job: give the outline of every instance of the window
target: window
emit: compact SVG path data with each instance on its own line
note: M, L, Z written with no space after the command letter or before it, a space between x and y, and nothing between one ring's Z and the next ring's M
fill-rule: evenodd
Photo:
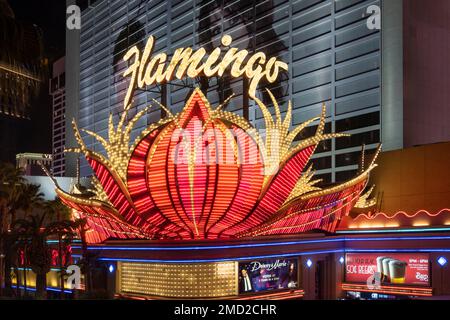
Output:
M358 116L344 119L336 121L336 132L341 132L353 130L355 129L367 127L380 124L380 112L374 112L372 113L365 114Z
M331 156L327 156L329 157L325 157L319 158L311 159L310 163L313 165L313 170L322 170L331 168L332 161L331 160Z
M319 180L322 179L322 182L321 182L317 185L321 186L325 185L330 184L332 180L331 173L328 173L324 174L316 175L312 178L315 180Z
M348 171L336 172L336 182L341 182L349 180L357 176L357 170L350 170L352 171Z
M348 166L353 165L360 165L361 159L361 151L357 151L359 152L348 153L336 155L336 167ZM365 158L368 159L372 159L373 155L374 155L375 151L374 149L366 151L365 152ZM367 159L366 162L368 161Z

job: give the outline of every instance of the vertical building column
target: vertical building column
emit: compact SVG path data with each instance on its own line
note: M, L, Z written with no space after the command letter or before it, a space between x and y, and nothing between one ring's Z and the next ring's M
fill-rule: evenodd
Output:
M65 123L66 131L65 135L66 147L73 147L77 145L72 126L72 119L78 120L80 89L80 30L73 29L75 30L66 30L66 51L65 66L66 72L65 76L66 98ZM74 177L76 173L76 167L77 155L73 153L65 153L65 176ZM76 4L76 0L66 0L66 6Z
M300 263L300 267L302 274L300 286L301 286L305 293L304 296L304 300L315 300L316 290L315 283L315 279L316 275L315 270L316 258L304 256L299 259ZM307 259L311 259L312 263L311 268L307 266Z
M333 296L329 298L336 300L337 299L343 298L344 293L342 290L342 284L344 280L345 266L345 262L343 263L340 262L340 258L345 256L345 254L343 253L335 253L331 255L333 260L332 265L333 271L333 277L334 287Z
M110 299L114 298L114 296L118 290L118 284L117 286L118 280L119 271L118 268L118 264L112 262L107 265L107 280L106 278L107 286L107 294Z
M382 132L381 137L384 151L394 150L403 148L403 0L383 0L381 13L382 25L382 75L381 128Z

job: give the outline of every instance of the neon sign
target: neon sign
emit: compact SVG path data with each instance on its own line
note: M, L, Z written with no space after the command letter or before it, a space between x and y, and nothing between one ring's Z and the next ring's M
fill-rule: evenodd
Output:
M154 37L150 36L146 44L144 51L141 53L137 46L135 46L128 50L123 59L126 62L133 61L123 74L124 77L130 77L130 81L124 102L125 109L129 108L133 93L136 88L143 88L155 84L159 84L170 81L176 78L180 80L185 77L194 78L201 75L208 77L217 76L222 76L229 67L231 76L235 78L244 76L250 79L249 88L249 96L253 98L255 95L257 86L261 79L266 78L269 83L275 82L280 71L288 71L288 65L274 57L268 59L264 53L258 52L250 56L248 50L240 50L235 47L229 48L221 59L222 51L220 47L216 48L208 55L204 48L200 48L194 51L191 47L176 49L170 61L166 53L160 53L152 57L155 41ZM231 45L232 39L230 35L224 35L221 40L223 46L228 47ZM249 56L246 62L243 61Z

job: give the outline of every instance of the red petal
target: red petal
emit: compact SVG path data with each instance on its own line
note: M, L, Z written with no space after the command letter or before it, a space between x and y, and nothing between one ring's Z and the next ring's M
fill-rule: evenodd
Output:
M224 230L224 234L232 235L252 228L263 223L279 210L288 197L298 181L305 166L315 149L315 146L311 146L301 150L297 153L281 168L272 181L264 195L253 212L244 219L241 223L237 224L231 228Z

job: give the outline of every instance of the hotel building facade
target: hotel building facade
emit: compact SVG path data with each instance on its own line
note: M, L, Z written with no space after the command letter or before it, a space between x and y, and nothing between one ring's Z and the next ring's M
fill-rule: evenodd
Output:
M327 105L326 131L351 133L351 137L340 137L321 143L312 159L317 176L327 184L347 180L357 174L363 144L368 158L381 141L388 152L381 154L379 162L386 165L373 178L380 185L376 207L370 210L354 211L341 219L332 234L325 232L228 240L109 240L88 247L98 258L97 287L107 289L111 296L141 299L179 298L276 299L324 299L355 298L382 299L435 297L444 298L450 294L449 250L450 246L449 211L443 195L450 191L448 184L439 182L439 176L425 170L437 161L428 146L402 150L415 145L448 140L445 120L434 117L418 120L413 111L423 112L422 100L433 93L429 90L411 91L421 82L404 76L414 74L414 66L421 63L421 44L404 35L412 29L418 38L432 31L438 35L445 28L429 29L411 19L426 11L418 5L407 5L408 1L321 0L241 1L98 1L80 1L82 27L80 31L68 31L67 56L74 77L67 78L67 112L76 118L78 126L107 137L109 113L117 120L121 114L128 80L121 76L126 67L121 58L131 46L143 47L148 36L153 35L156 40L155 52L170 53L181 47L216 47L224 34L232 35L234 46L254 52L262 51L287 63L290 69L272 85L266 85L281 102L282 111L286 111L287 100L293 101L293 126L319 115L322 103ZM201 87L212 105L217 105L231 94L235 94L226 109L246 117L256 128L264 127L264 116L245 93L246 83L242 80L224 78L179 81L135 91L132 114L152 103L152 108L135 126L132 136L136 136L164 114L153 99L165 104L174 114L181 111L194 87ZM87 134L81 134L87 148L102 153L103 147ZM434 125L442 129L438 132L423 130L423 135L415 134L421 120L423 129ZM433 154L450 155L448 144L443 143ZM419 184L434 186L418 195L411 189ZM73 245L73 258L82 258L81 246ZM93 174L86 161L80 170L84 176ZM260 84L257 97L270 104L262 89ZM432 68L421 70L421 78L429 76ZM312 134L317 122L305 131ZM379 278L369 278L377 270ZM409 52L414 46L416 54Z
M92 1L82 8L80 39L78 123L80 127L105 135L109 113L118 116L123 108L122 102L127 87L126 80L121 77L125 67L122 58L125 52L134 45L143 46L148 36L153 35L156 41L154 53L163 52L169 53L180 47L214 47L224 34L232 35L234 46L251 51L261 51L277 57L288 64L289 70L276 85L269 86L276 97L282 101L285 110L289 99L293 104L293 126L319 115L322 103L327 103L327 130L333 132L345 132L353 134L351 138L340 138L322 144L313 161L318 176L328 183L345 180L356 173L362 144L366 144L366 150L373 150L382 139L381 125L382 77L382 43L381 30L371 21L379 18L380 1L329 0L325 1L138 1ZM246 115L256 127L261 127L264 121L260 112L253 102L243 95L244 81L228 79L221 80L211 79L207 85L208 98L213 106L235 93L227 110ZM160 88L150 88L135 93L133 108L140 110L157 99L175 112L180 111L189 90L201 83L172 82ZM134 128L137 133L148 124L157 121L161 115L160 106L154 105L147 116ZM100 151L102 147L86 137L87 146ZM265 99L269 98L263 90L265 85L261 84L257 94ZM82 175L90 174L86 163L82 168Z

